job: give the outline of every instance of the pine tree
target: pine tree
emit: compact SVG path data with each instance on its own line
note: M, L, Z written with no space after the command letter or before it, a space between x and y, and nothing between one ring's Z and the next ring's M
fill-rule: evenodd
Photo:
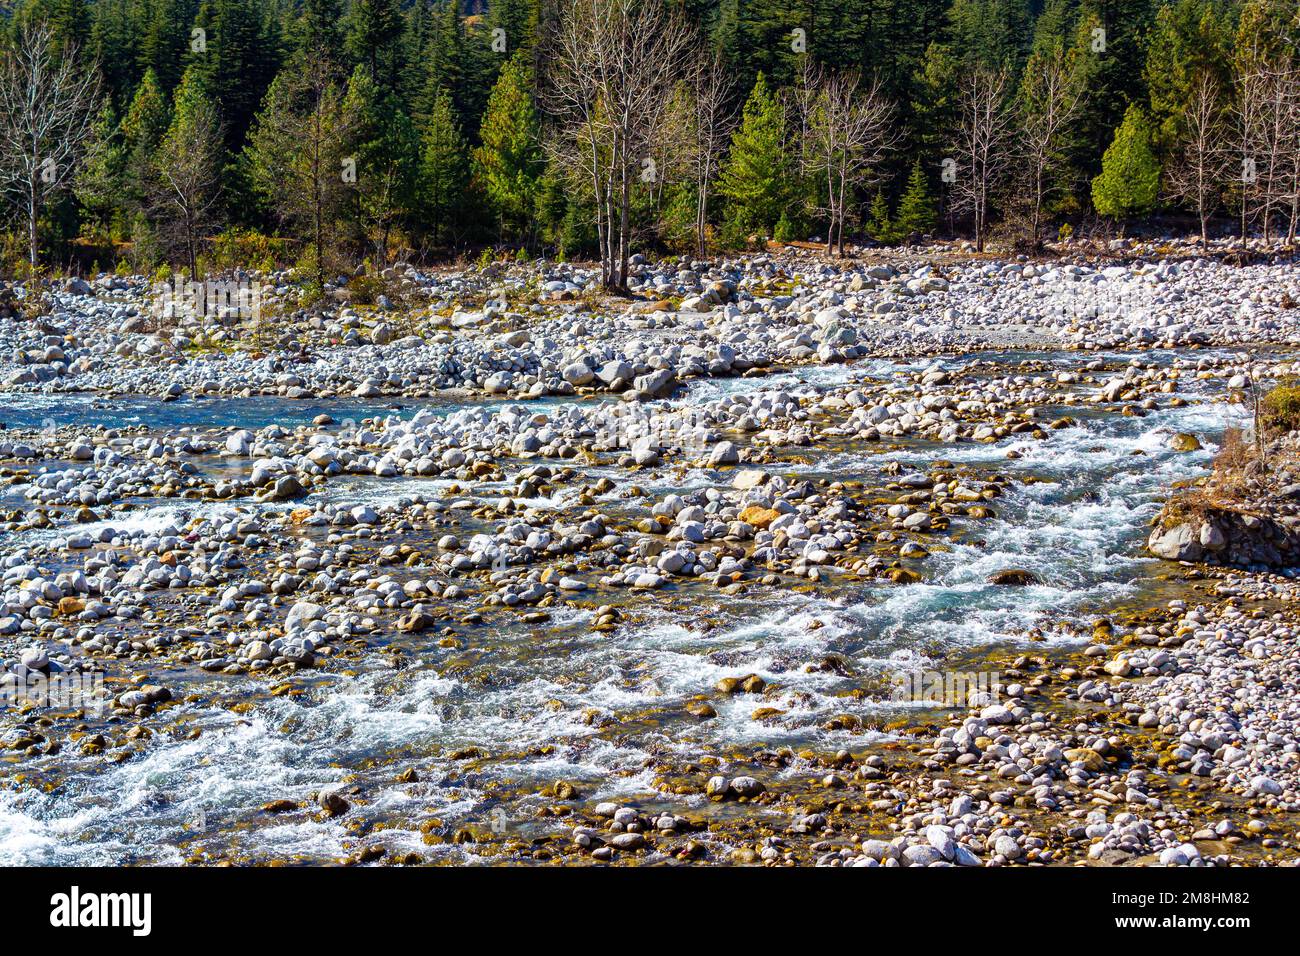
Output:
M433 30L429 0L414 0L404 14L405 22L402 34L402 56L401 93L417 122L421 121L420 104L425 77L424 61Z
M794 79L796 61L802 51L796 48L801 43L806 50L810 37L818 37L807 0L739 0L735 16L733 57L739 70L742 84L763 74L779 86ZM796 28L804 31L801 37L794 33Z
M101 104L85 163L76 185L76 196L91 224L110 238L122 238L124 224L122 194L127 158L122 136L122 125L115 112L111 100L106 98Z
M202 72L202 80L214 99L223 121L227 148L234 152L241 148L257 109L278 68L278 43L265 30L253 0L211 0L200 11L195 24L205 30L207 51L193 61ZM301 63L291 69L302 70Z
M204 87L201 73L192 67L185 74L176 91L170 125L151 164L149 213L167 252L181 252L185 256L192 279L198 280L198 250L202 235L216 220L223 162L221 131L215 105Z
M744 106L741 124L733 135L729 152L721 167L718 182L718 193L728 201L729 230L734 237L755 232L768 236L781 216L789 214L794 176L785 148L785 114L779 99L769 88L764 75L760 73Z
M875 241L887 244L896 242L897 232L895 226L891 223L888 204L882 189L878 189L869 210L866 229L869 236Z
M1101 173L1092 181L1092 196L1095 209L1102 216L1118 219L1147 212L1153 207L1158 196L1161 167L1153 151L1149 122L1141 108L1135 104L1130 106L1103 157Z
M1176 0L1158 10L1148 42L1145 71L1153 129L1157 144L1167 153L1180 136L1182 119L1188 112L1200 77L1207 76L1222 88L1227 88L1231 80L1230 56L1233 38L1232 15L1214 0Z
M456 121L450 95L441 90L423 134L419 174L420 203L423 221L433 245L441 243L450 233L449 226L463 208L467 181L467 158L465 144Z
M474 165L503 232L524 236L528 231L544 166L540 143L540 122L532 99L533 77L524 52L519 52L508 61L491 93L480 130L481 146L474 151Z
M464 129L472 118L468 105L468 96L463 87L465 52L465 37L455 0L444 0L432 13L430 36L426 44L422 96L416 107L416 116L423 119L431 115L440 92L445 92L451 97L457 120Z
M139 43L138 60L141 68L153 71L164 93L170 96L180 80L186 55L190 50L190 27L195 11L189 0L153 0L151 15Z
M519 51L531 51L535 43L539 17L539 0L493 0L489 7L487 20L489 44L494 39L493 30L503 31L499 35L504 44L504 50L496 51L499 64Z
M930 198L928 184L923 170L918 159L913 165L904 194L900 200L893 231L901 238L928 233L935 227L937 216Z
M398 76L398 49L404 23L397 0L353 0L348 17L348 48L355 61L366 66L373 81L386 91L395 88Z
M1087 92L1082 102L1076 132L1078 146L1073 163L1089 177L1099 170L1098 147L1120 123L1129 104L1146 100L1143 73L1145 37L1154 17L1155 0L1080 0L1074 49L1084 73L1084 87Z
M1030 53L1047 53L1059 45L1069 47L1072 41L1076 15L1075 0L1046 0L1041 12L1034 22L1033 35Z
M349 154L356 162L356 187L353 191L354 219L362 238L374 248L376 261L381 267L387 263L390 239L395 226L414 206L418 141L414 126L394 94L384 92L372 76L368 64L362 62L355 70L349 82L343 106L344 113L356 121L349 144Z
M1031 19L1028 0L955 0L949 12L951 44L953 50L967 64L979 64L989 68L1008 67L1017 70L1032 40Z
M947 46L932 42L927 48L914 82L915 96L913 109L916 146L919 153L930 162L935 162L937 157L945 156L951 137L951 131L956 127L960 63Z
M298 51L316 58L321 58L332 63L341 63L343 58L343 43L340 25L342 20L340 0L303 0L301 13L291 32Z
M134 52L132 23L128 11L128 0L96 0L91 9L90 33L87 48L91 57L99 64L106 92L117 111L123 111L131 98L133 84L137 82L138 75Z
M91 18L86 0L48 0L41 12L51 28L53 42L61 50L84 50L90 35Z
M350 141L356 120L345 111L343 95L328 64L311 60L302 62L299 69L286 69L274 80L251 131L245 155L254 187L270 203L282 223L305 234L308 252L303 265L322 290L326 274L334 262L340 223L345 205L353 189L343 145Z
M123 184L125 193L129 200L137 205L143 201L149 170L154 154L170 123L170 105L152 69L146 71L134 95L122 122L122 138L125 161Z

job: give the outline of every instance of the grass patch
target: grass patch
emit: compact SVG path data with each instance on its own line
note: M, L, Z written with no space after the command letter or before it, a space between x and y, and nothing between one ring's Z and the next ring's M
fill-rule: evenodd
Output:
M1260 409L1261 423L1267 435L1280 435L1300 430L1300 380L1293 378L1280 382L1260 399Z

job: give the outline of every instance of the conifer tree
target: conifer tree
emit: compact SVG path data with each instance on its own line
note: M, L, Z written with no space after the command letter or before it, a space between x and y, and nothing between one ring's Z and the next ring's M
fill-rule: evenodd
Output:
M210 0L200 11L195 24L206 31L205 52L194 57L193 62L200 70L205 87L209 90L222 117L227 147L234 152L241 148L260 102L278 68L277 47L265 30L253 0Z
M367 67L372 80L387 92L396 86L398 75L398 43L404 26L398 0L353 0L348 17L348 48L355 61Z
M433 244L438 245L452 233L450 227L464 206L468 164L464 140L456 121L450 96L446 91L440 91L422 137L419 177L420 205L424 225Z
M1135 104L1130 106L1103 157L1101 173L1092 181L1092 196L1095 209L1101 215L1116 220L1150 211L1159 195L1160 166L1153 151L1149 121L1140 107Z
M416 115L423 119L431 114L440 92L446 92L451 98L458 122L465 128L467 122L473 119L468 106L469 98L463 87L465 56L465 39L463 27L454 0L442 0L441 4L432 11L430 33L424 52L424 78L420 101L416 108Z
M303 0L301 12L291 32L299 52L309 54L333 63L341 63L343 58L342 17L340 0Z
M540 142L540 121L532 98L533 76L522 51L508 61L491 93L480 130L480 145L474 152L474 164L488 200L495 213L502 232L521 237L527 235L544 166Z
M869 209L866 229L869 236L875 241L888 244L895 241L896 230L890 219L888 204L882 188L878 189Z
M1215 0L1176 0L1159 8L1149 37L1144 70L1154 136L1158 146L1167 153L1181 136L1182 121L1192 107L1201 77L1207 77L1219 87L1226 88L1231 82L1230 55L1233 37L1229 12Z
M86 0L49 0L38 6L37 13L48 22L51 31L53 44L62 51L83 51L90 36L91 17Z
M283 224L302 233L307 251L304 265L320 289L334 261L343 210L355 184L355 158L345 155L345 145L351 138L356 119L346 112L344 96L329 65L318 59L303 62L298 70L284 70L272 84L249 136L246 159L255 188L270 204Z
M916 96L913 110L916 146L926 162L936 164L946 155L952 129L956 127L960 63L947 46L932 42L927 48L914 81Z
M90 58L99 64L106 92L119 114L124 111L133 93L133 86L139 79L134 52L132 26L128 12L128 0L96 0L91 9L89 35L86 48Z
M1129 104L1146 99L1143 78L1146 37L1154 16L1156 0L1080 0L1073 47L1083 72L1083 87L1087 92L1082 100L1075 130L1077 147L1074 164L1087 176L1094 176L1100 167L1099 145L1109 141L1110 133L1119 126Z
M785 148L785 113L777 96L769 88L764 75L760 73L744 106L741 123L732 138L729 152L720 169L717 192L728 201L728 219L732 234L758 232L769 236L782 214L788 214L792 196L793 171Z
M179 83L191 42L191 24L196 10L188 0L153 0L150 17L139 40L138 62L141 68L153 71L162 90L169 96Z
M148 210L166 250L184 254L192 279L197 281L199 244L204 233L216 220L223 162L220 126L215 106L204 86L201 73L192 67L185 74L175 94L170 125L152 160Z
M1028 0L954 0L949 13L949 27L953 49L959 52L962 60L969 65L978 64L993 69L1004 66L1017 69L1032 39L1031 19Z
M111 238L120 238L122 234L123 216L122 192L126 163L126 153L122 137L122 125L109 98L104 98L96 119L85 164L76 184L76 195L85 213L85 218Z
M904 194L900 200L893 231L902 239L911 235L930 233L938 220L930 197L927 180L919 160L913 164Z
M414 126L394 94L384 92L371 74L367 62L359 63L349 82L343 110L355 123L349 146L349 156L355 161L356 179L353 197L354 219L362 238L374 249L376 262L381 267L387 263L390 240L394 227L413 207L418 155L418 139Z
M128 197L137 205L143 200L152 158L170 123L170 106L155 73L147 69L122 120L122 137L125 159L123 184Z
M491 31L501 30L499 37L503 42L503 50L496 51L498 62L502 62L522 50L531 51L535 43L539 16L539 0L493 0L489 7L487 20L489 45L495 38Z

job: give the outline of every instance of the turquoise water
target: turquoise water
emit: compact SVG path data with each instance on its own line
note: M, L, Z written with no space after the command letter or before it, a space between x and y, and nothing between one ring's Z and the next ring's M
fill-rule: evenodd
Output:
M196 740L162 734L124 764L65 755L24 760L25 773L60 771L61 786L49 793L33 787L0 788L0 863L179 863L192 848L237 852L255 860L334 861L353 844L344 824L301 813L269 818L258 807L349 779L360 788L363 818L381 823L388 848L459 856L464 848L424 846L418 826L432 817L453 825L483 823L504 810L510 829L521 835L565 830L563 822L536 822L542 787L557 779L575 781L587 800L655 801L652 764L775 746L864 749L880 738L873 730L825 730L828 717L849 712L870 724L895 705L845 694L882 676L1022 640L1025 629L1087 616L1136 594L1163 566L1140 555L1148 524L1172 482L1202 473L1224 428L1244 420L1240 407L1206 402L1130 418L1073 411L1082 426L1053 433L1044 443L1013 437L992 445L921 446L815 456L808 473L884 484L879 467L889 459L920 468L939 457L982 473L1049 480L1013 486L992 504L997 518L960 524L962 535L932 537L933 556L915 564L924 581L908 586L866 582L819 585L807 593L757 587L734 599L701 587L679 586L629 601L626 622L612 633L593 632L590 609L560 609L543 625L527 625L506 615L467 632L465 650L439 647L432 635L381 638L405 646L407 666L395 671L373 648L349 676L317 671L301 698L269 698L260 682L173 670L160 676L181 695L190 689L256 705L238 716L209 698L169 712L205 729ZM683 714L682 705L724 677L753 673L780 687L775 696L710 697L718 717L702 723ZM356 478L330 486L323 494L351 502L440 491L436 481ZM138 514L136 521L175 524L222 504L169 501ZM221 413L240 426L296 403L227 399ZM1032 569L1042 583L1021 589L989 585L987 575L1009 567ZM482 747L490 758L468 773L445 754L465 745ZM1201 436L1203 451L1177 454L1168 440L1182 430ZM848 662L848 673L808 668L833 653ZM395 775L408 766L419 771L420 785L397 786ZM701 398L746 380L697 383ZM514 787L530 795L500 803L493 785ZM864 372L846 365L818 375L840 380ZM772 722L751 719L759 705L784 711ZM584 511L561 491L553 507L573 513ZM338 405L300 410L306 420L323 410L340 418ZM590 708L611 719L607 727L585 715ZM891 369L882 363L864 371L887 377ZM157 414L192 416L183 406Z
M170 401L148 396L99 397L80 393L50 395L0 394L0 422L9 428L24 429L70 425L116 427L143 425L156 430L173 430L185 427L217 427L258 429L275 423L289 427L310 424L318 415L327 414L340 421L395 414L409 417L421 408L450 409L457 406L441 402L405 399L388 402L380 400L299 400L261 396L246 398L214 397L208 398L186 397Z

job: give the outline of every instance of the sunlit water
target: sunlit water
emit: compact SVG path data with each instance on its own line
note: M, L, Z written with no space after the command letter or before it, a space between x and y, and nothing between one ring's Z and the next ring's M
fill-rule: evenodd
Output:
M933 556L915 564L925 581L909 586L861 583L816 587L805 593L755 588L737 599L672 590L656 597L659 609L609 633L592 632L588 610L560 609L546 624L483 628L462 652L407 638L409 666L396 671L373 655L361 661L357 677L315 672L308 695L272 699L252 679L221 677L225 696L244 686L258 705L244 716L214 706L184 705L179 712L204 733L193 741L155 737L136 758L120 764L68 756L28 759L25 772L63 760L71 769L53 793L18 785L0 789L0 863L178 863L194 848L217 847L256 859L327 861L343 856L349 835L342 824L300 813L277 819L257 812L268 800L295 799L345 780L361 786L364 816L386 821L385 844L436 855L464 850L423 846L417 827L426 820L484 822L497 806L491 785L502 781L534 795L554 779L575 781L586 799L657 800L646 763L778 746L863 749L881 736L873 727L888 703L844 696L864 679L1023 639L1025 629L1098 612L1140 592L1160 564L1141 555L1141 544L1171 482L1202 473L1224 428L1244 418L1236 406L1207 403L1161 410L1140 418L1081 415L1081 426L1053 433L1044 443L1014 437L993 445L912 446L906 451L822 456L809 470L846 479L873 475L883 456L921 467L938 457L987 472L1049 480L1020 484L993 503L997 518L963 524L960 535L933 537ZM754 673L781 688L776 695L711 696L718 718L700 723L682 713L683 703L726 677ZM331 484L325 494L341 500L378 502L439 490L438 482L352 478ZM113 520L157 530L231 505L170 500ZM791 386L825 385L892 374L892 362L791 373ZM1042 583L1020 589L989 585L987 575L1008 567L1034 570ZM526 833L541 796L510 800L511 825ZM745 386L737 379L697 383L691 397L709 399ZM467 745L480 747L491 757L468 771L445 755ZM1203 451L1176 454L1169 438L1182 430L1201 436ZM822 723L838 713L861 717L864 729L825 731ZM228 402L223 423L253 425L266 407L244 417ZM849 674L807 667L835 654L849 664ZM419 771L419 784L396 785L392 778L407 766ZM783 711L771 721L751 719L760 705ZM172 671L162 676L181 691L191 676ZM613 720L607 727L586 717L588 708Z

